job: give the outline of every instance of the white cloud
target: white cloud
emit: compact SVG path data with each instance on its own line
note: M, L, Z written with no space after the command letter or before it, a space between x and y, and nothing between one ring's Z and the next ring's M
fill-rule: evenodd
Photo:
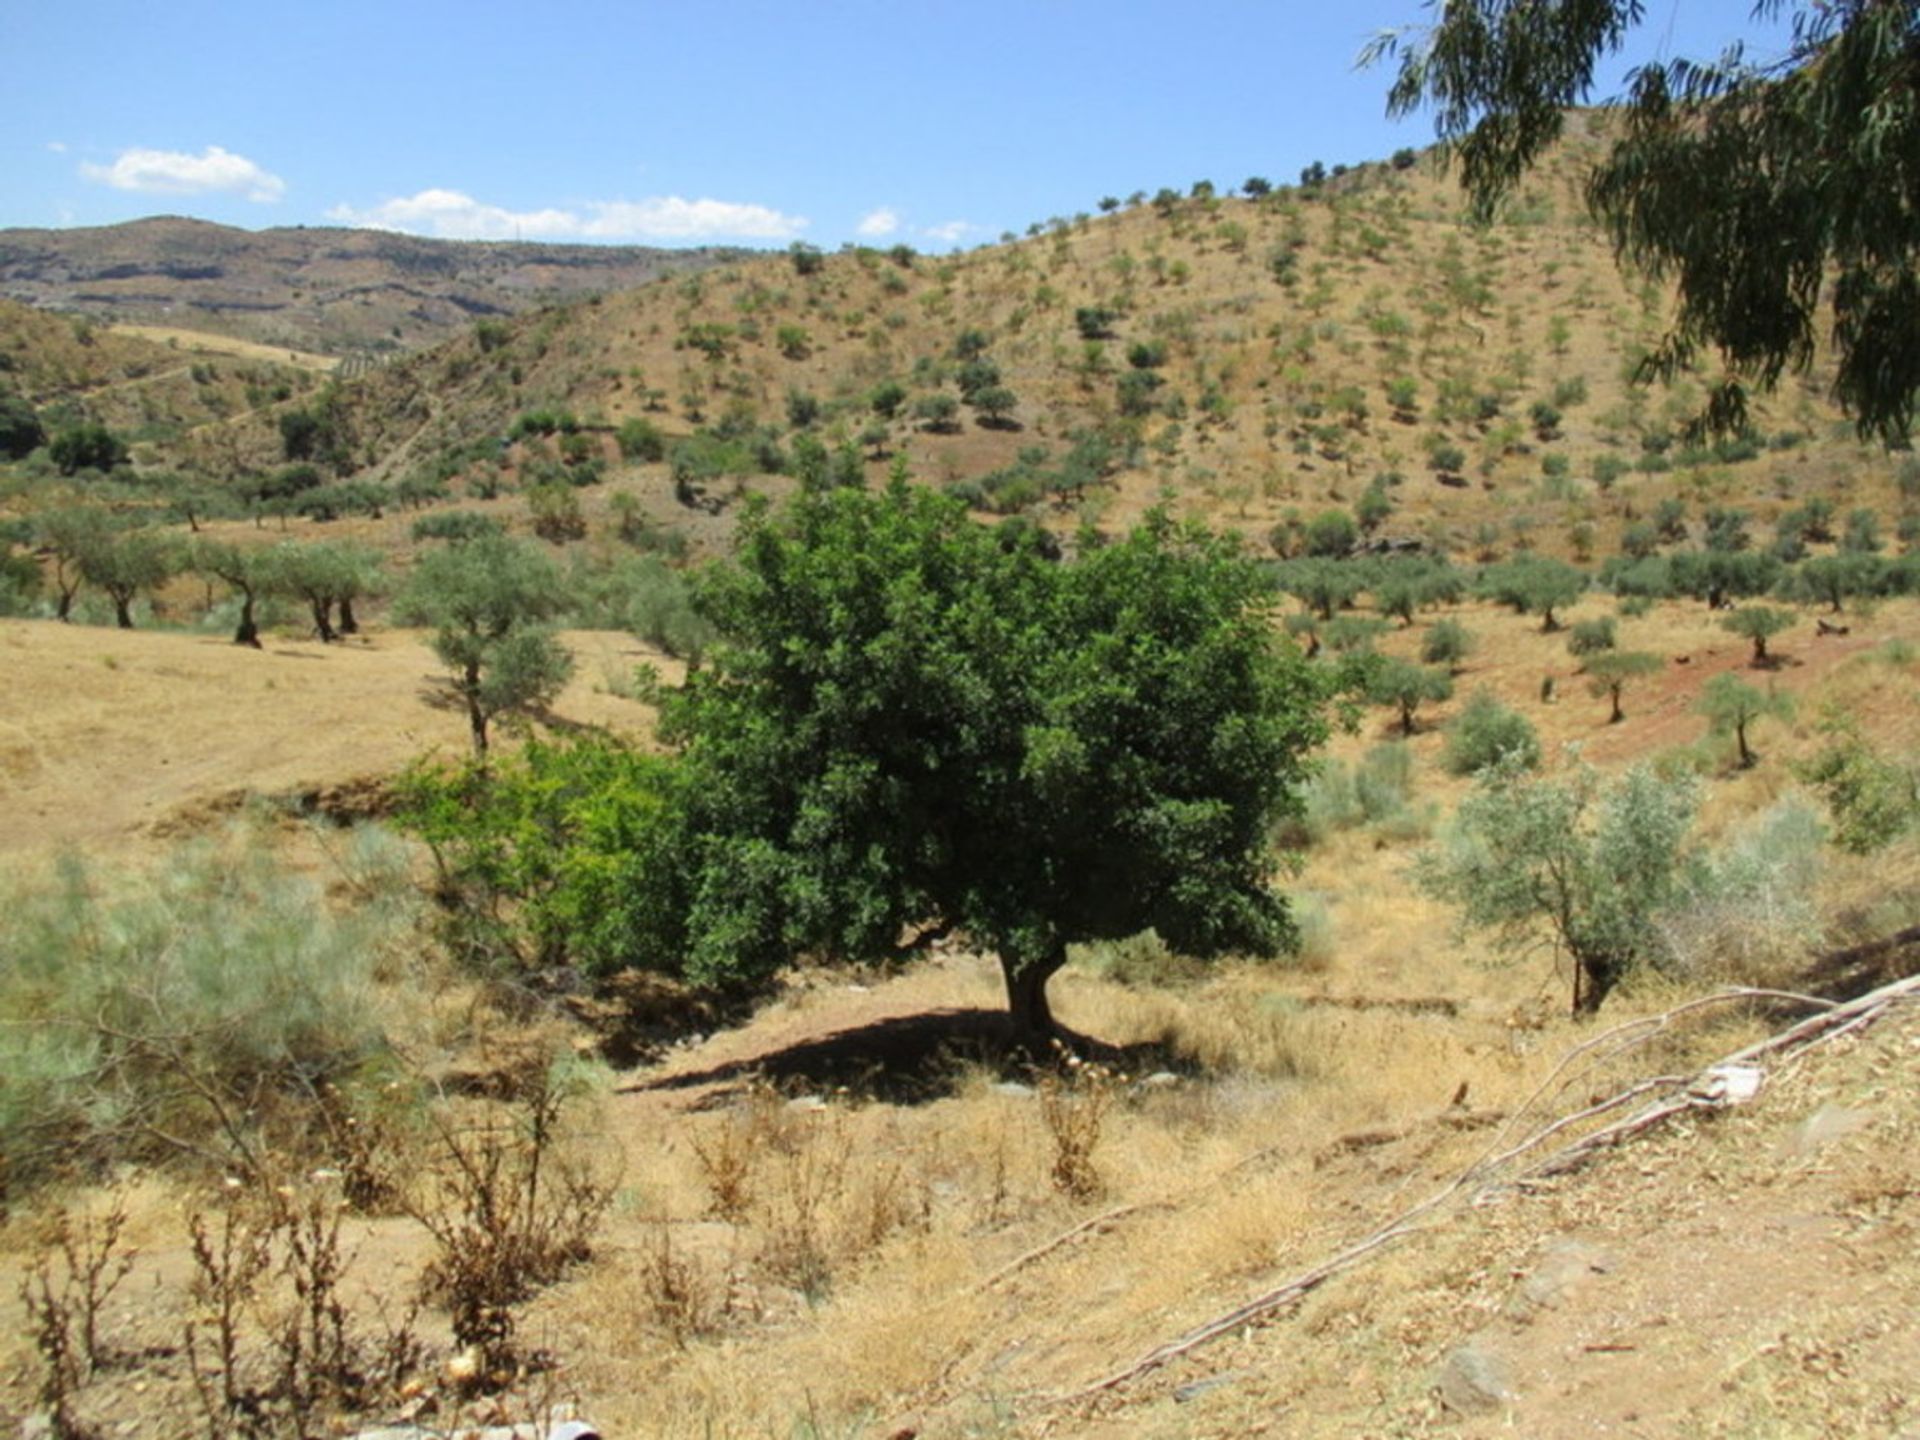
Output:
M56 140L46 142L46 149L56 154L65 154L69 148L66 142Z
M678 196L656 197L634 202L592 202L579 211L553 208L517 212L485 203L457 190L430 188L410 196L390 199L365 210L341 203L327 212L329 219L351 226L395 230L456 239L498 240L502 239L693 240L721 237L782 241L796 236L809 224L805 218L787 215L765 206L703 198L690 200Z
M85 178L126 191L165 194L197 194L223 191L240 193L253 202L277 202L286 192L285 182L250 160L218 146L210 146L200 154L135 148L122 151L110 166L83 163L79 170Z
M900 228L900 219L896 211L888 207L880 207L868 213L857 224L856 233L867 238L881 238L894 234Z
M925 227L922 232L926 238L948 244L957 244L976 228L972 223L964 220L952 220L939 225Z

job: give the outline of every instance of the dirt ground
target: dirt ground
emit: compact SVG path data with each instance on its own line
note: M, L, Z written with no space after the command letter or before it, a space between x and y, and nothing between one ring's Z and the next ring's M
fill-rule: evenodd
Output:
M231 645L221 636L110 629L0 618L0 860L46 854L61 847L121 848L185 833L254 796L308 805L348 796L427 753L465 754L466 717L447 690L444 668L418 633L383 631L334 645L270 636L261 652ZM649 722L647 709L610 691L643 662L677 677L678 665L624 635L571 631L564 637L576 659L575 676L552 709L561 722L637 732Z

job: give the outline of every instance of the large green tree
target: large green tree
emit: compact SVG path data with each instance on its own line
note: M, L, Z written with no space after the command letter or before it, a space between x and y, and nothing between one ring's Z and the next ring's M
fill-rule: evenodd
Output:
M1759 14L1792 13L1791 40L1780 57L1758 63L1736 44L1715 60L1667 59L1632 71L1608 149L1587 178L1588 203L1623 259L1676 286L1678 305L1669 334L1648 363L1651 374L1670 373L1717 348L1724 367L1703 417L1717 428L1737 429L1744 423L1746 386L1772 387L1787 370L1805 374L1814 364L1821 312L1830 310L1835 395L1864 433L1899 442L1909 435L1920 378L1920 98L1920 6L1909 0L1759 0ZM1433 27L1383 34L1371 51L1400 58L1388 108L1403 114L1431 105L1477 209L1489 213L1562 131L1565 110L1592 99L1599 62L1623 48L1647 9L1641 0L1448 0Z
M1053 1028L1045 989L1071 944L1153 929L1188 953L1276 952L1293 936L1284 900L1272 889L1271 823L1293 808L1307 753L1325 737L1323 678L1289 647L1275 643L1264 579L1233 543L1155 516L1124 541L1055 562L1028 531L992 532L969 521L961 503L897 480L880 493L841 489L798 495L787 510L750 512L736 561L708 581L701 602L723 637L712 660L667 707L666 730L687 764L685 973L699 983L763 977L802 952L874 961L956 928L1000 957L1017 1039L1032 1045Z

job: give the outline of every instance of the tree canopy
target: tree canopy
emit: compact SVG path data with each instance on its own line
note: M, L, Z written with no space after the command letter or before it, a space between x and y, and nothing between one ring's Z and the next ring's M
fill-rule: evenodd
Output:
M1284 901L1272 888L1271 823L1293 807L1307 752L1325 737L1323 677L1273 636L1266 611L1271 590L1234 543L1155 515L1126 540L1055 562L1028 531L988 531L952 499L896 481L879 495L847 488L799 495L783 513L761 507L747 517L737 561L707 581L701 603L724 637L709 666L669 701L664 729L686 763L685 974L699 983L764 976L802 952L864 960L892 957L938 930L958 929L1001 958L1017 1035L1031 1042L1052 1027L1044 989L1072 942L1124 937L1151 927L1189 954L1278 951L1293 935Z
M1771 388L1785 372L1812 368L1821 309L1830 309L1836 397L1864 434L1895 443L1907 439L1920 386L1920 238L1920 5L1900 0L1759 0L1763 15L1792 9L1792 39L1781 57L1757 62L1737 42L1711 62L1676 57L1631 71L1609 150L1587 177L1587 200L1623 259L1676 286L1679 303L1670 331L1646 364L1647 374L1670 374L1716 348L1725 367L1701 418L1714 429L1737 430L1745 425L1747 385ZM1431 28L1385 32L1369 48L1369 58L1399 57L1388 110L1401 115L1429 106L1478 212L1488 215L1562 131L1565 109L1591 101L1600 59L1619 51L1645 15L1643 0L1545 4L1530 0L1449 0Z

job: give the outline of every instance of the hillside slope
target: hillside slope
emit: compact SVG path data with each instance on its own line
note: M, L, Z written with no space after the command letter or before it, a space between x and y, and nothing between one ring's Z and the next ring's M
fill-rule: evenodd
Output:
M1382 533L1489 556L1532 544L1576 555L1603 554L1661 499L1753 506L1756 525L1811 497L1895 512L1894 461L1861 443L1826 397L1827 361L1759 406L1753 434L1715 444L1690 444L1683 431L1705 397L1701 376L1649 388L1632 382L1636 364L1658 341L1668 308L1664 291L1624 275L1577 200L1580 169L1598 142L1584 120L1496 224L1466 225L1454 183L1423 165L1366 165L1311 190L1284 186L1258 199L1163 191L1096 216L1061 217L990 247L943 257L864 249L833 256L765 256L518 318L488 337L466 336L342 387L359 466L388 479L501 435L526 411L570 411L590 428L645 418L673 442L701 431L740 442L711 463L737 486L753 483L773 444L810 432L830 447L853 446L876 479L898 457L920 481L952 486L988 512L1036 510L1057 525L1122 523L1157 501L1291 546L1314 515L1379 494ZM278 459L269 416L225 448L262 467Z

